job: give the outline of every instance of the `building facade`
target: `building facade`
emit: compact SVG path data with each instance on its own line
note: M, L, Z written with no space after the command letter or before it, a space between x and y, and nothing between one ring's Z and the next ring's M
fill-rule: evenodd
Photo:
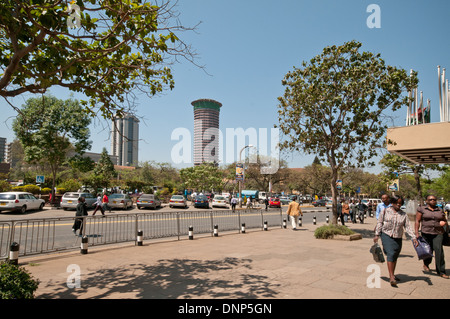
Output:
M0 163L5 162L6 162L7 146L7 139L2 137L0 137Z
M139 120L134 116L130 114L125 114L123 118L117 118L112 121L111 132L111 155L117 156L117 165L124 166L138 166L139 124Z
M191 102L191 104L194 108L194 165L199 165L205 162L219 164L219 117L222 104L214 100L208 99L201 99Z

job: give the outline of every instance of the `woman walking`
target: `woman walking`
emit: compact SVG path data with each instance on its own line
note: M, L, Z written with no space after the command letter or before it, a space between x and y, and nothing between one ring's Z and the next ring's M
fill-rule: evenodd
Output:
M374 242L377 243L379 238L381 237L384 252L387 258L387 264L390 280L391 287L397 287L398 277L395 276L395 270L398 258L402 248L402 243L403 229L412 238L415 248L418 244L415 233L410 225L407 214L400 209L404 202L403 198L399 197L392 197L390 201L392 205L381 211L375 230Z
M444 228L448 223L445 214L437 205L437 198L430 194L426 199L426 206L420 206L417 211L415 225L415 231L417 238L419 235L419 229L421 225L421 236L427 241L435 255L435 261L436 271L438 275L446 279L450 279L447 274L446 276L444 252L442 243L443 241ZM423 266L424 270L429 272L430 270L429 266L432 261L432 257L423 260L424 265Z

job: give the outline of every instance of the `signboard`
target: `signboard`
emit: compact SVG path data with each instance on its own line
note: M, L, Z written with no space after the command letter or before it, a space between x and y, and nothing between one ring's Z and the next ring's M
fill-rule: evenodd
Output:
M394 180L391 181L391 183L388 183L388 191L399 191L399 177L397 172L394 172L395 177Z
M244 171L243 164L236 164L236 180L239 181L243 181L244 179Z
M337 190L342 190L342 180L337 180L336 185Z
M36 178L36 182L37 184L41 184L45 182L45 176L41 175L37 175Z
M357 187L356 192L357 193L359 194L361 191L361 187Z

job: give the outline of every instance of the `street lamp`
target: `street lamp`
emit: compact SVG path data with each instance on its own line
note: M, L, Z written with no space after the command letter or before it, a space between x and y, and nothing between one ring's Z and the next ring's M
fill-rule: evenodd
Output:
M242 207L242 196L241 192L242 186L242 180L239 180L239 207ZM242 161L241 159L242 151L247 148L254 147L254 146L250 144L250 145L245 146L240 150L239 157L239 163L243 162ZM245 178L245 169L243 164L243 178Z

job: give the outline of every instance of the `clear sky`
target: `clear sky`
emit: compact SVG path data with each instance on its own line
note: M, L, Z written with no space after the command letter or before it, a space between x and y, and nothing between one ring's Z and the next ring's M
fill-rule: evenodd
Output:
M192 27L201 21L196 32L187 32L179 35L185 42L190 43L198 55L197 63L205 66L207 73L186 61L181 61L172 68L176 87L157 97L140 96L137 109L138 115L141 119L140 132L139 161L173 162L171 156L172 149L177 142L171 139L172 132L178 128L185 128L193 132L193 109L190 102L202 98L215 99L223 104L220 115L220 130L225 133L226 128L266 128L270 130L278 122L277 111L277 98L283 94L282 80L285 74L295 66L300 67L301 63L321 53L324 46L341 45L346 41L357 40L363 44L362 50L380 54L387 64L418 71L419 81L419 91L423 91L424 100L431 99L431 122L439 121L438 86L437 66L446 67L450 74L450 49L449 32L450 1L446 0L368 0L282 0L278 1L258 0L179 0L178 7L181 24ZM103 147L110 151L109 122L95 120L91 127L92 152L101 152ZM0 106L3 118L0 122L0 136L12 141L14 137L11 126L15 111L1 99ZM290 167L303 167L310 164L315 156L294 153L283 155ZM366 10L371 3L380 7L381 28L368 28L367 19L372 13ZM396 127L405 125L406 107L394 114ZM59 98L68 98L68 93L59 89L51 89L51 93ZM24 95L12 101L18 107L31 95ZM185 167L190 165L174 164L175 167Z

